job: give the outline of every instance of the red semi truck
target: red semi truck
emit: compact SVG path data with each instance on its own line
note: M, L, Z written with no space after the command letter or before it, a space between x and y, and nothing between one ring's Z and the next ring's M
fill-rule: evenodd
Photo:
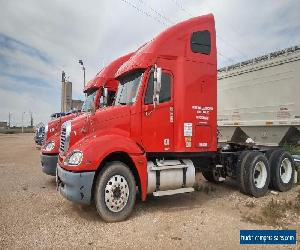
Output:
M217 59L215 26L214 17L210 14L185 21L167 29L135 52L119 69L116 74L119 84L114 105L87 115L87 123L79 122L75 119L62 125L59 161L57 171L57 183L59 191L64 197L76 203L87 204L94 202L100 217L109 222L125 220L130 214L135 206L137 187L142 201L146 200L147 195L162 196L194 191L195 172L200 170L208 181L221 182L228 176L236 179L242 192L255 197L261 197L267 193L269 184L276 190L285 191L292 187L295 170L293 159L289 153L281 149L261 149L250 143L218 145L217 129Z
M58 155L58 151L60 139L60 134L61 126L64 122L72 119L78 115L79 111L78 112L63 116L50 121L45 127L41 151L41 163L42 171L47 174L50 175L55 175L56 173L56 168Z
M116 90L117 90L118 82L115 78L115 74L118 69L125 61L129 59L132 54L131 53L117 59L112 62L98 73L95 78L88 83L84 89L84 93L86 93L86 99L82 107L81 112L76 113L61 117L50 122L46 125L44 139L44 143L42 147L41 154L41 164L43 172L49 175L56 176L56 168L58 160L60 137L61 126L64 122L72 120L75 118L79 119L85 119L89 112L93 109L103 108L104 106L108 105L108 106L112 105Z

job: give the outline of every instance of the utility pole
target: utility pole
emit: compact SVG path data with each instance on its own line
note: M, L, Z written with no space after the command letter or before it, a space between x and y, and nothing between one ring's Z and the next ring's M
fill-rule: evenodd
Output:
M22 112L22 133L24 133L24 116L25 112Z
M11 112L9 112L8 126L9 129L11 126Z
M30 113L30 125L33 129L33 116L31 110Z
M82 66L83 74L83 85L85 88L85 71L86 69L84 65L82 60L81 59L78 61L81 66Z

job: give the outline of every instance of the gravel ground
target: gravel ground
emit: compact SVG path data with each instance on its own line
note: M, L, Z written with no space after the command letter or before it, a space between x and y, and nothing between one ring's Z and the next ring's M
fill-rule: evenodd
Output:
M210 191L195 192L190 194L156 198L151 197L144 203L138 200L132 216L126 222L107 224L99 218L94 206L84 207L76 205L66 200L59 195L56 190L55 178L44 175L40 168L39 150L35 147L32 134L22 135L0 135L0 249L13 248L79 248L83 247L92 248L145 248L154 249L161 248L168 249L172 248L197 249L240 249L239 240L239 229L269 229L273 227L248 223L242 219L243 211L250 209L243 205L248 202L250 198L239 193L235 184L229 181L216 187L202 180L201 176L198 176L199 185L208 186ZM300 218L295 218L288 227L299 229ZM265 197L258 200L264 202L272 198L272 193ZM284 195L291 195L299 186ZM297 247L292 245L292 249Z

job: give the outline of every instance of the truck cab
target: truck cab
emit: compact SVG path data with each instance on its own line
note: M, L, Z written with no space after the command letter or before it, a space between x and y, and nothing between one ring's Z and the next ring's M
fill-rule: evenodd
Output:
M118 81L114 79L114 75L119 65L129 58L130 54L121 57L114 61L109 65L101 70L96 76L95 78L88 82L84 90L86 97L80 112L76 112L56 119L51 121L46 125L45 132L44 141L41 152L41 162L43 173L54 176L56 175L56 171L57 161L59 152L60 138L61 125L76 118L79 123L87 117L89 113L94 112L98 109L108 106L112 105L117 88L118 84Z
M171 27L137 50L119 69L116 74L119 84L114 105L92 115L86 129L87 133L83 139L76 141L76 125L72 123L62 128L62 134L69 143L63 145L59 158L58 175L59 189L61 194L68 199L78 203L89 204L94 200L98 211L102 218L108 221L112 221L125 219L132 209L136 195L135 188L139 187L141 199L146 201L146 196L157 191L156 195L161 195L163 191L174 190L178 192L190 192L194 183L195 169L189 156L217 151L216 126L216 74L217 70L214 19L212 15L208 15L191 19ZM162 172L160 188L156 189L156 175L157 161L166 171ZM173 180L167 180L173 175Z

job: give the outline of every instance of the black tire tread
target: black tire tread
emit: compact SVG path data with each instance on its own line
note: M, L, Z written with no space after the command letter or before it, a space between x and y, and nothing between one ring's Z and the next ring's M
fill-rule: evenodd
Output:
M268 188L270 180L270 169L268 161L265 155L262 153L258 151L252 151L247 158L245 165L243 169L242 177L244 180L246 194L253 196L257 198L264 196L268 191ZM267 178L266 183L264 187L260 189L256 188L253 182L253 177L252 179L253 174L253 170L255 165L259 160L264 162L267 169Z
M271 184L272 188L273 188L278 191L283 192L287 191L291 189L293 185L295 170L295 165L292 157L290 153L284 150L276 150L270 157L270 162ZM279 172L280 170L280 164L283 159L284 158L289 158L292 164L292 171L291 180L287 183L283 183L281 180Z
M207 181L214 183L216 182L213 176L213 175L212 171L208 170L204 171L202 171L202 174Z
M208 181L212 183L220 183L223 181L216 180L213 173L213 169L209 169L209 170L202 171L202 174L204 178Z
M247 161L249 154L250 156L251 151L247 150L248 151L244 151L239 155L237 163L237 178L239 186L240 192L247 194L244 181L245 179L244 175L245 171L244 170L245 166L245 162Z
M265 155L267 158L269 162L270 168L270 181L269 188L271 189L275 189L272 183L272 163L271 165L272 157L273 159L275 153L279 151L285 151L281 148L275 148L268 150L265 154Z

